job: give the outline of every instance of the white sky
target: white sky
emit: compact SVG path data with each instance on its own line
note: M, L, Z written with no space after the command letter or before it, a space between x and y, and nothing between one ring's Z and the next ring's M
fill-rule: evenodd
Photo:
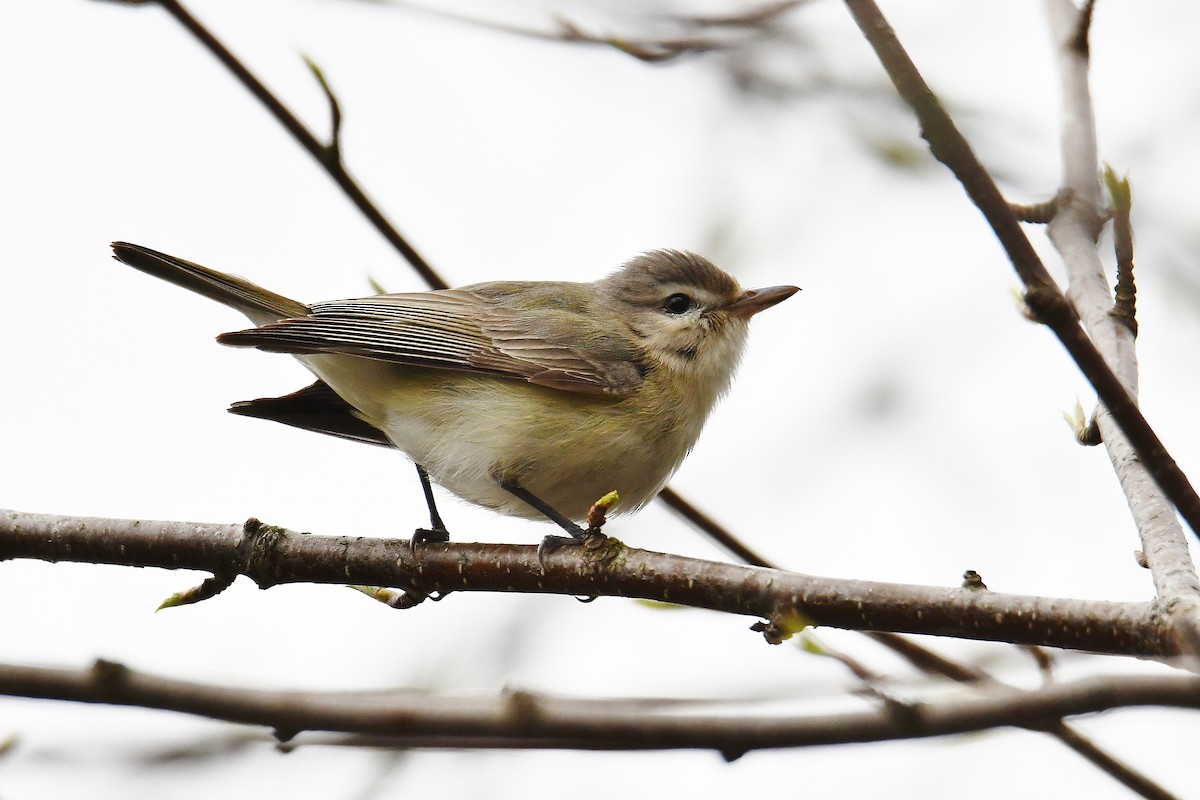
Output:
M752 285L796 283L804 292L759 318L737 383L673 484L778 563L812 574L953 586L968 567L1003 592L1113 599L1149 599L1150 576L1132 563L1136 537L1102 450L1075 447L1059 413L1092 395L1051 335L1019 318L1009 291L1018 283L981 219L946 172L927 161L899 170L877 157L881 147L919 148L915 123L888 101L818 92L770 99L738 97L709 58L651 67L609 50L535 42L392 7L336 0L196 0L193 10L316 130L328 125L324 100L298 54L320 63L343 103L345 160L387 214L452 284L499 278L593 279L652 246L698 249ZM407 536L425 514L414 472L401 456L225 414L228 402L290 391L308 382L304 369L284 357L218 347L212 337L243 324L237 314L111 262L108 241L130 240L242 275L304 301L367 294L369 276L398 291L422 286L295 143L162 10L74 0L0 4L0 67L5 75L0 180L3 401L0 504L22 510L118 517L238 521L250 516L314 533ZM279 688L416 686L491 691L505 685L572 694L797 697L804 712L842 708L854 681L832 662L763 644L744 620L691 611L668 614L626 601L463 595L402 614L335 587L282 587L259 593L244 579L212 602L153 615L157 603L203 575L9 561L0 570L0 660L78 667L99 656L179 677ZM0 735L19 734L20 748L0 761L4 799L56 796L196 798L255 791L294 798L375 796L552 797L587 774L575 797L608 797L646 781L700 798L777 791L782 780L814 795L997 798L1069 786L1077 796L1124 798L1126 792L1048 739L1015 731L959 740L751 755L729 766L710 753L631 755L555 753L415 753L394 764L380 754L310 748L282 757L261 744L203 763L148 767L129 756L228 733L229 727L168 714L0 699ZM1143 408L1184 470L1200 477L1200 428L1196 425L1198 306L1196 11L1190 3L1099 3L1092 40L1101 156L1134 180ZM911 52L1016 201L1048 197L1057 183L1056 85L1040 3L927 1L885 7ZM815 66L835 81L878 90L881 72L840 3L816 2L790 16L803 45L773 48L766 62L775 75L799 76ZM1139 710L1082 722L1105 747L1182 793L1200 777L1180 738L1195 715ZM723 557L658 506L608 529L634 547ZM457 538L534 543L547 531L443 498L442 510ZM458 8L536 24L555 11L612 25L628 19L623 4L462 4ZM931 645L1030 685L1035 669L1013 647L940 641ZM906 670L856 635L824 630L821 637L883 669ZM1068 675L1152 666L1065 655Z

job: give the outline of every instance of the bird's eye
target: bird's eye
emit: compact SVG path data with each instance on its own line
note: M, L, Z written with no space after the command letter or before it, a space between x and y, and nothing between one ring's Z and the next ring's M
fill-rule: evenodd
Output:
M688 295L681 293L676 293L667 297L663 304L663 309L670 314L676 315L685 313L693 307L693 301Z

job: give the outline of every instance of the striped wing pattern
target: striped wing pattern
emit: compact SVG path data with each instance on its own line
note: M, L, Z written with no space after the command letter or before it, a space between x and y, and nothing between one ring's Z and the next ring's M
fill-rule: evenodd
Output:
M468 290L454 289L429 292L392 294L314 304L308 316L285 319L256 328L221 335L218 340L225 344L296 354L339 353L408 365L519 379L565 391L618 397L630 395L642 382L639 355L627 340L597 334L587 315L560 309L521 313ZM563 343L568 334L572 344Z

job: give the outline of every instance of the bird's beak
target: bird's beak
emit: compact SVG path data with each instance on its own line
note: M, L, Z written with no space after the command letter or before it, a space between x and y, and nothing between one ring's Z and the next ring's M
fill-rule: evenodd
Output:
M766 288L745 291L731 303L725 307L725 311L736 317L746 319L787 299L800 290L797 286L775 286Z

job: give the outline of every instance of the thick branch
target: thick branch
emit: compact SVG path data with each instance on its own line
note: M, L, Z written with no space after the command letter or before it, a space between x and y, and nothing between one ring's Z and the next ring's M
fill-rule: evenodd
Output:
M271 728L280 739L288 740L303 731L335 731L387 738L374 742L399 747L546 747L580 749L631 750L694 748L715 749L731 759L757 749L933 737L1007 726L1036 728L1055 724L1064 716L1135 706L1200 707L1200 677L1184 675L1097 678L1030 691L996 689L979 696L916 704L887 703L874 710L834 715L796 717L777 714L752 716L724 713L729 703L685 701L678 704L563 698L513 690L497 696L442 695L426 692L303 692L251 690L194 683L139 673L112 662L98 662L90 671L0 665L0 694L154 708Z
M295 582L397 586L417 596L458 591L516 592L642 598L768 619L772 634L788 633L806 621L847 629L907 632L1145 656L1173 655L1175 651L1154 608L1148 604L1030 597L981 591L835 579L708 561L627 548L614 541L594 552L571 546L546 556L544 569L533 546L454 543L424 545L413 556L408 541L300 534L264 525L218 525L64 517L5 511L0 512L0 559L22 558L208 571L223 577L244 573L262 587Z
M915 66L873 0L846 0L847 6L905 102L913 108L933 154L951 170L988 221L1026 288L1026 302L1039 320L1048 326L1069 352L1157 482L1200 539L1200 497L1170 455L1115 374L1082 329L1078 317L1041 262L1006 200Z

